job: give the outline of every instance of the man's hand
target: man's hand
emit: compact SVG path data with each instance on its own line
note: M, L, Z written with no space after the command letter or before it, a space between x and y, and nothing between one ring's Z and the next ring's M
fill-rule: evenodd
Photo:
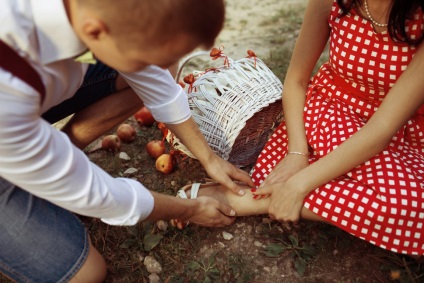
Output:
M195 199L185 199L156 192L150 191L154 199L154 206L152 212L145 220L152 221L177 219L181 222L185 222L189 221L201 226L220 227L230 225L235 219L236 212L230 206L211 197L201 196Z
M241 196L245 194L239 184L235 183L233 180L239 181L253 188L256 187L255 186L251 178L247 172L238 168L216 155L214 155L206 164L202 164L211 178L218 182L229 189L236 194Z
M237 168L214 153L197 126L192 117L185 122L178 124L166 124L166 127L174 133L187 148L201 163L211 178L228 188L236 194L243 195L244 191L242 191L240 186L233 181L234 180L240 181L253 188L254 184L247 172Z
M225 204L213 198L203 196L193 200L197 202L197 209L196 209L193 216L187 219L188 220L200 226L216 227L220 227L227 226L233 223L235 219L236 212L232 208Z

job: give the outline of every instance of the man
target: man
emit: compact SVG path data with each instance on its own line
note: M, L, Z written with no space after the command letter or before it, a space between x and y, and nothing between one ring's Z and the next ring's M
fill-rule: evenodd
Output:
M72 212L98 218L111 225L133 225L139 221L177 218L208 226L222 226L232 223L235 212L229 207L211 198L203 197L193 200L185 200L149 191L137 181L123 178L113 178L90 161L81 150L92 141L127 118L145 103L157 120L164 122L200 161L211 177L238 193L241 188L230 179L236 179L253 186L247 173L236 168L213 153L191 118L185 94L165 69L174 64L183 56L199 46L210 47L222 27L224 16L224 2L216 0L127 0L123 1L103 0L6 0L0 4L0 19L2 23L0 49L0 206L2 234L0 238L0 271L16 281L69 282L103 281L105 274L105 265L101 256L91 245L87 232ZM41 115L51 123L61 118L68 111L77 112L62 133L53 128ZM89 49L102 62L92 67L74 60Z

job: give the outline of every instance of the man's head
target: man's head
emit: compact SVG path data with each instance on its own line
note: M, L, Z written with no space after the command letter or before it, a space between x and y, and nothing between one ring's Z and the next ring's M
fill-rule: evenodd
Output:
M210 48L213 44L223 25L225 15L224 0L218 0L82 0L65 0L70 20L76 32L80 38L93 52L100 59L111 66L124 71L134 71L144 63L166 67L199 46ZM119 62L119 60L132 62Z

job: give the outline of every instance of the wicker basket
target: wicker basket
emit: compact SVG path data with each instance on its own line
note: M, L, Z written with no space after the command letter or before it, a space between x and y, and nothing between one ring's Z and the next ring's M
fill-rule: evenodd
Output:
M220 53L218 57L223 57L224 65L201 72L197 71L192 72L195 78L194 82L188 79L189 83L186 87L188 95L189 105L194 119L213 151L223 158L237 166L241 167L250 165L256 161L257 157L268 139L274 128L282 120L282 110L281 95L283 86L280 81L266 65L250 51L247 52L250 56L235 61ZM190 156L194 157L172 133L168 132L167 141L176 149ZM176 79L178 83L183 69L187 62L194 58L207 54L212 56L212 52L201 51L192 54L182 60Z

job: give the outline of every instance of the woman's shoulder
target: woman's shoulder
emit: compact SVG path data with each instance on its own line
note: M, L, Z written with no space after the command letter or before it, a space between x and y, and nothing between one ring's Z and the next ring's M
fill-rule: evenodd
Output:
M343 11L339 4L337 0L329 0L326 2L331 2L331 4L326 3L326 5L330 5L329 12L329 19L330 21L335 19L341 16L343 12Z
M338 7L337 2L336 0L313 0L308 2L308 9L313 12L314 15L321 17L323 16L328 17L330 16L330 12L332 14L335 7Z

